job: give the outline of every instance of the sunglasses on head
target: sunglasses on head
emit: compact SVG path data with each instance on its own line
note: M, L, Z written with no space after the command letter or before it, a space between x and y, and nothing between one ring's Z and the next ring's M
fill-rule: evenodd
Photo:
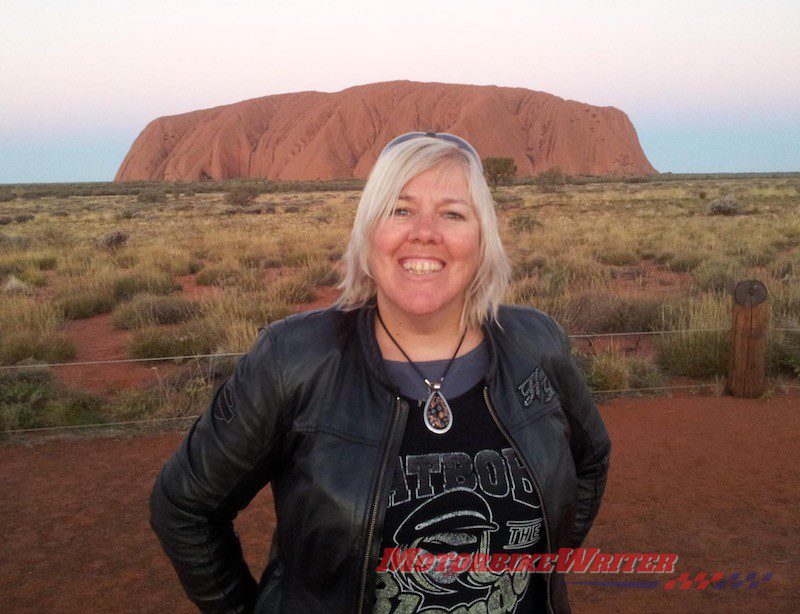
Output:
M460 148L468 152L476 161L482 171L483 167L480 157L474 148L465 140L453 134L440 132L432 132L411 132L400 135L389 142L382 150L381 155L388 150L401 143L412 139L424 136L432 137L451 142L455 144Z

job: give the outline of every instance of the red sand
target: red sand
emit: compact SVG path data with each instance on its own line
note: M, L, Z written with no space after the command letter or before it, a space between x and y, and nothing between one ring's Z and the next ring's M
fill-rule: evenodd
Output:
M73 366L63 366L55 369L55 373L61 381L75 388L79 388L103 395L110 396L119 391L131 388L141 388L156 379L155 372L151 367L157 366L161 372L171 367L163 363L143 363L117 363L97 365ZM75 362L130 359L128 349L133 332L116 329L113 324L111 314L102 314L85 319L69 322L64 331L76 348Z
M753 590L675 591L569 585L574 612L794 612L800 599L800 548L798 500L800 441L800 397L794 396L760 400L743 400L724 397L688 397L616 400L600 408L613 441L612 465L606 496L586 544L610 552L673 552L679 554L678 572L774 572L772 580ZM5 445L0 450L0 527L4 544L0 554L0 612L196 612L183 594L172 569L148 526L147 497L158 469L183 438L179 433L127 438L55 440L32 445ZM264 566L275 520L267 487L236 520L248 560L257 575ZM591 579L620 580L616 574ZM567 580L587 580L586 576L572 575Z

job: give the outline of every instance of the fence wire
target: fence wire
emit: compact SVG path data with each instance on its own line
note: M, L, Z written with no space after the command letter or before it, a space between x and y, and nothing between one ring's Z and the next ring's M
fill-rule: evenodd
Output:
M119 359L88 361L70 361L51 363L34 363L19 365L10 365L0 366L0 371L21 370L39 368L51 368L133 363L164 362L197 359L208 359L244 356L245 352L199 354L145 358ZM720 333L729 332L729 329L681 329L679 330L643 331L600 333L592 333L569 335L569 339L586 339L610 337L661 335L695 333ZM785 332L800 332L800 328L775 328L770 330Z
M85 429L97 429L119 427L126 427L138 425L150 425L171 422L193 421L198 419L202 414L163 418L155 418L138 420L83 424L8 430L3 431L4 435L37 434L49 432L70 431ZM655 387L592 390L592 395L630 393L639 393L649 391L679 390L718 387L719 383L703 383L699 384ZM800 385L781 384L777 387L800 390Z
M117 364L163 362L199 359L232 358L244 355L247 352L233 352L229 353L198 354L147 358L118 359L49 363L37 363L0 366L0 371L69 367L93 366ZM199 415L188 415L188 416L96 423L4 430L4 435L12 435L121 427L127 427L139 425L151 425L196 420ZM577 334L569 336L570 340L615 337L702 333L727 333L730 329L680 329L678 330L643 331ZM592 391L593 395L632 393L688 389L711 388L717 387L719 383L703 383L699 384L638 388L628 388L597 390ZM800 328L773 328L772 331L785 332L800 332ZM781 388L800 389L800 385L781 384Z

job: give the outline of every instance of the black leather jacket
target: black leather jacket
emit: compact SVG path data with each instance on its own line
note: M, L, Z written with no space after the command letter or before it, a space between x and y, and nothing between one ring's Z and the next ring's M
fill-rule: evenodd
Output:
M374 303L351 312L328 309L295 314L261 329L253 349L238 362L234 374L218 388L209 407L193 425L179 449L162 468L151 494L151 523L189 598L204 612L371 613L384 515L388 504L388 486L409 408L383 371L374 330ZM598 510L605 487L610 455L610 440L583 377L570 354L568 337L557 323L535 308L503 305L499 314L502 330L495 325L483 325L492 355L484 392L488 410L532 473L531 477L543 503L548 552L581 545ZM244 561L232 520L268 482L272 485L277 521L267 566L257 584ZM562 574L547 575L547 602L541 611L570 612Z

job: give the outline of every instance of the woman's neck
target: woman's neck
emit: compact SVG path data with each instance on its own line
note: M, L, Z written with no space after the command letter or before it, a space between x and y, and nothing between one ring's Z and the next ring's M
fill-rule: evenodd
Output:
M456 313L443 312L428 316L415 317L392 308L390 303L382 301L379 295L377 302L378 311L386 327L394 339L414 362L451 359L465 330L459 327L460 305ZM376 336L383 358L389 360L406 361L407 359L385 331L376 314L374 323ZM479 327L471 327L466 333L456 356L463 355L478 346L483 339L483 330Z

